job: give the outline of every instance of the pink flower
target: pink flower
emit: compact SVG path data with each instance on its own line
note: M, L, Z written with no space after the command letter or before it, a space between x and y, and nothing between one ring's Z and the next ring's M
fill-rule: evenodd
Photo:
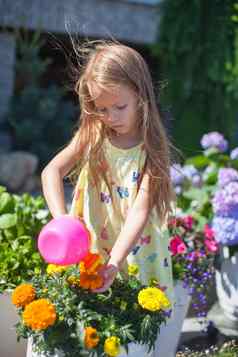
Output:
M187 251L187 247L186 246L180 237L181 236L175 235L170 242L170 250L173 256L177 254L182 254L186 252Z
M193 226L194 222L194 220L192 216L187 216L183 218L183 224L186 229L191 230Z
M206 248L207 246L208 251L212 252L216 252L218 249L218 243L214 240L210 239L206 239L205 242L204 241Z
M205 224L204 229L204 234L207 239L212 240L214 239L215 235L213 229L211 228L210 227L208 224Z

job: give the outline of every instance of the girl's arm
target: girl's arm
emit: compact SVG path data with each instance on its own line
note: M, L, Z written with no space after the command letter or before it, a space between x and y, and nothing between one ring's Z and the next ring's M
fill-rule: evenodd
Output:
M67 213L64 196L63 179L67 174L73 167L78 159L77 140L77 134L72 140L68 146L57 154L42 171L41 176L42 187L43 193L50 211L53 217L56 217L63 214Z
M136 242L139 238L147 222L150 211L149 196L149 175L145 173L142 180L139 190L133 205L129 210L126 218L125 223L111 251L109 263L119 268L133 247Z

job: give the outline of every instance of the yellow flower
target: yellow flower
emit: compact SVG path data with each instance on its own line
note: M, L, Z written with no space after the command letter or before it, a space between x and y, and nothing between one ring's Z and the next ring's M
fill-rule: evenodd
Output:
M152 311L156 311L162 309L168 309L171 305L168 299L164 293L163 291L158 288L154 287L149 287L144 289L143 289L139 292L138 297L138 301L141 306L145 309Z
M78 287L80 286L80 279L77 277L72 275L68 277L67 280L70 285Z
M64 272L67 268L67 266L64 266L52 264L48 264L47 269L47 273L50 275L52 275L56 273L60 273Z
M111 336L105 340L104 347L104 352L109 356L113 357L117 356L120 352L120 338L119 338L115 336Z
M34 330L43 330L54 324L56 319L56 311L54 306L49 300L45 299L39 299L34 301L27 305L23 313L23 318L24 324Z
M90 326L85 328L85 332L84 341L85 347L89 349L93 348L97 346L99 342L99 337L96 329Z
M12 296L12 302L15 306L19 307L23 307L32 302L35 298L35 291L34 287L30 284L21 284L13 291Z
M137 275L139 271L139 266L136 264L129 264L128 267L128 271L129 275Z

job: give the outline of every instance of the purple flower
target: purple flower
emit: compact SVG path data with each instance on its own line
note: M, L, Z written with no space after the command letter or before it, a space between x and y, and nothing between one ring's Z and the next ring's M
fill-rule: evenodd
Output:
M218 190L215 194L212 200L212 204L214 213L217 215L226 217L227 216L233 217L233 218L237 217L238 219L238 182L230 182L230 183L221 189Z
M231 245L238 244L238 219L236 218L237 219L230 217L223 217L215 216L212 222L212 226L215 233L215 240L220 243L228 245Z
M182 192L183 191L181 186L177 185L177 187L176 185L174 189L176 194L176 195L180 195Z
M218 185L220 188L225 187L228 183L236 181L238 181L238 171L232 168L221 168L218 173Z
M201 187L202 183L202 179L200 174L198 170L192 165L185 165L183 168L183 172L185 177L191 181L193 186L197 187Z
M238 147L237 147L231 151L230 156L231 159L234 160L238 159Z
M183 172L182 168L180 164L173 164L170 168L170 172L172 183L173 181L174 186L181 185L184 181L185 178Z
M215 148L219 150L221 152L225 152L228 148L228 144L227 140L225 140L223 135L217 132L210 132L210 133L203 135L203 136L200 143L201 143L201 145L204 149Z

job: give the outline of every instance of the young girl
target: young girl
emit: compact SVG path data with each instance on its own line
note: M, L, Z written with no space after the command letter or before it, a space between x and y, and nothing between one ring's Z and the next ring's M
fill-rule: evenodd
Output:
M69 214L84 221L91 234L92 242L91 250L100 253L107 263L103 272L104 286L95 292L101 292L107 290L113 282L118 271L126 272L128 263L138 265L140 280L147 285L152 277L158 280L173 304L173 283L170 254L168 248L168 236L166 232L166 225L174 195L170 178L170 157L169 142L162 124L157 106L151 78L147 65L139 53L133 49L120 43L98 41L88 51L78 77L75 89L79 99L81 111L79 128L69 145L55 156L42 172L43 193L53 217L67 214L64 198L63 179L73 168L78 175L71 209ZM132 345L128 356L148 356L146 349L139 346ZM154 357L173 357L163 351L159 336Z

